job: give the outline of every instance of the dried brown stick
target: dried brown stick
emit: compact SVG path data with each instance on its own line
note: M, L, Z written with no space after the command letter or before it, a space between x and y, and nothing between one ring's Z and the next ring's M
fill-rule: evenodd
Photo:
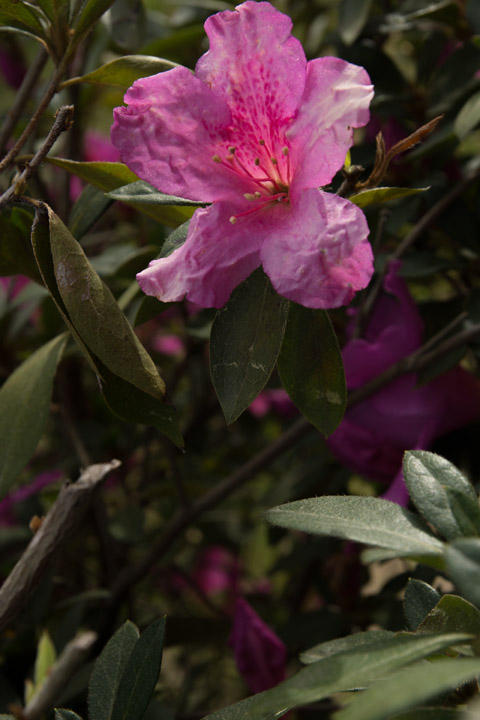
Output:
M89 504L94 491L105 476L121 464L117 459L107 463L92 465L85 469L76 483L67 483L61 489L57 499L21 557L3 584L0 589L0 631L14 619L28 599L29 595L41 578L46 567L67 539L73 534Z

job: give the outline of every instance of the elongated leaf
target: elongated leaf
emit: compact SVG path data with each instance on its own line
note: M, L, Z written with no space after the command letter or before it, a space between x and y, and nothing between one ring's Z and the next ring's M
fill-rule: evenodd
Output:
M403 603L404 607L404 611L408 626L412 630L416 630L417 628L436 604L440 598L439 593L432 587L425 582L420 580L411 578L408 582L405 591L404 599Z
M348 706L334 715L335 720L385 720L396 713L416 706L448 690L453 690L459 685L472 679L480 673L480 659L460 659L456 658L440 660L434 663L415 663L412 667L405 668L382 680L355 697Z
M143 633L133 649L121 679L112 714L112 720L141 720L144 714L154 690L160 670L162 657L165 626L165 618L151 624Z
M144 55L130 55L117 58L82 76L74 77L67 80L62 83L61 88L81 83L85 83L97 85L107 85L124 88L128 88L136 79L156 74L174 67L178 64L158 57Z
M310 664L318 661L326 657L330 657L339 653L351 652L353 650L359 650L374 649L383 645L384 641L393 637L395 633L385 630L370 630L372 631L359 632L337 639L321 643L300 654L300 660L305 664Z
M135 645L139 637L138 629L132 622L126 621L116 632L109 641L96 661L90 679L88 693L88 700L89 716L94 720L111 720L115 700L123 673Z
M341 0L339 11L339 31L341 39L345 44L350 45L355 41L360 34L368 18L372 0Z
M461 536L479 535L480 531L480 510L477 497L473 487L454 465L442 457L433 453L425 451L408 451L404 457L403 468L405 480L412 499L417 508L430 523L447 539L454 539Z
M480 123L480 91L472 95L463 106L455 119L454 128L455 132L460 139L464 137Z
M41 283L30 241L30 230L33 219L31 213L19 208L15 208L9 211L5 209L0 215L0 276L7 276L17 274L23 274Z
M49 413L50 401L56 369L66 344L67 336L63 334L55 338L35 352L13 372L0 389L0 498L7 493L16 477L33 454L40 438Z
M202 207L206 204L195 201L175 196L163 194L147 182L140 180L110 191L107 195L110 199L121 201L128 203L136 203L150 205L170 205L185 206Z
M403 636L385 640L382 647L373 651L365 650L358 650L325 658L308 666L292 677L270 690L257 694L231 706L208 715L206 720L272 720L281 716L294 707L317 701L335 693L364 686L372 681L412 662L428 656L445 648L463 641L470 636L453 634L455 635Z
M59 26L63 32L66 28L66 25L68 21L70 10L70 0L37 0L37 4L41 7L45 14L53 24Z
M106 197L104 193L94 187L87 185L74 205L71 213L69 227L74 237L79 240L83 237L111 205L112 201L110 198Z
M33 7L25 4L17 0L0 0L0 23L4 25L9 25L23 30L30 31L41 38L45 38L44 30Z
M119 187L138 181L137 176L124 165L117 162L82 162L53 157L48 157L47 161L56 166L62 168L105 192L109 192ZM175 226L188 220L193 215L193 209L189 207L184 207L157 205L146 205L142 203L128 202L131 206L158 221L165 224Z
M440 598L433 608L431 609L418 627L418 632L462 632L476 635L480 635L480 611L473 605L463 598L456 595L447 594Z
M75 34L78 38L80 38L89 31L100 18L110 7L113 4L114 0L84 0L83 4L74 24Z
M34 669L34 685L35 691L36 693L47 677L52 666L55 662L57 655L55 647L48 632L44 631L41 636L38 645Z
M288 503L269 510L266 514L267 520L273 524L310 533L338 537L394 550L401 556L407 556L412 554L425 555L442 555L443 544L426 530L416 516L393 502L378 498L347 496L325 496Z
M210 345L210 365L212 381L227 423L233 423L250 404L266 384L276 362L283 338L288 310L288 302L277 294L273 289L270 282L260 268L235 290L226 306L217 313L211 332Z
M68 709L65 709L55 709L55 720L82 720L82 718L73 711Z
M283 386L294 403L306 418L324 435L330 435L339 424L344 414L347 394L342 359L336 336L326 311L310 309L290 302L287 325L278 364L279 373Z
M139 341L108 288L94 271L81 247L55 213L49 207L46 214L39 214L33 237L34 248L39 257L41 251L46 259L50 255L58 291L69 318L77 333L92 353L99 358L110 371L155 398L162 399L165 389L164 384L152 360Z
M393 187L379 187L377 188L364 190L350 196L349 200L353 203L362 208L372 205L379 204L383 204L388 202L424 192L430 189L429 187L419 188Z
M476 538L461 538L446 546L445 554L446 564L448 574L459 590L466 598L476 605L480 607L480 539Z

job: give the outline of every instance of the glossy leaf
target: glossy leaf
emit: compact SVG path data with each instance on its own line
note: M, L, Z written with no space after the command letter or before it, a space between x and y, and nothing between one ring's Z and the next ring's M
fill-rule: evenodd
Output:
M2 440L0 444L0 497L4 496L9 490L18 474L30 459L40 439L49 413L51 396L56 369L64 350L67 339L66 335L59 335L28 357L9 377L0 389L0 436Z
M75 34L76 37L80 38L89 31L106 11L110 8L114 1L115 0L84 0L79 13L74 24Z
M70 217L69 227L74 237L79 240L84 236L112 204L112 200L97 188L87 185L83 190L80 196L74 204Z
M456 595L447 594L440 598L433 608L429 612L418 627L418 632L462 632L476 635L480 635L480 611L472 604L463 598Z
M464 137L480 123L480 91L472 95L463 106L455 119L454 128L455 132L460 139Z
M95 720L111 720L115 700L123 673L140 634L136 626L131 621L126 621L110 639L95 662L90 678L88 690L88 700L89 716Z
M355 650L349 653L342 653L332 657L327 657L303 669L295 675L274 688L245 699L231 706L208 715L204 720L272 720L283 715L294 707L315 702L336 693L364 686L377 678L388 674L401 667L465 640L468 636L455 634L435 636L400 636L384 641L382 647L374 650Z
M460 685L476 677L480 672L480 659L449 658L440 660L434 663L417 663L412 666L403 669L377 682L369 688L356 696L348 706L334 715L335 720L386 720L396 713L416 706L446 691L453 690Z
M443 545L437 538L430 534L414 514L392 502L378 498L347 496L325 496L288 503L269 510L266 514L267 520L275 525L314 534L332 536L378 546L397 552L399 557L416 554L421 555L442 555Z
M447 572L450 578L455 584L462 595L476 605L480 607L480 539L476 538L461 538L446 546L445 553Z
M165 627L165 617L152 624L144 631L134 647L123 673L112 713L112 720L141 720L149 703L158 679L161 665Z
M371 631L359 632L340 638L321 643L300 654L300 660L305 664L310 664L327 657L355 650L361 650L374 649L383 645L384 641L393 637L395 633L385 630L369 630Z
M373 0L341 0L339 11L339 25L338 27L341 39L347 45L351 45L357 38L360 34L367 21L371 6Z
M0 0L0 23L3 25L9 25L24 30L29 31L41 38L45 37L44 30L34 9L31 5L25 4L19 1L7 0Z
M144 55L129 55L117 58L84 75L71 78L63 82L61 86L63 88L81 83L86 83L96 85L106 85L118 87L127 89L137 79L155 74L173 68L177 64L168 60L152 56Z
M404 477L412 500L425 519L435 527L448 540L463 536L479 535L480 531L480 510L475 490L470 483L454 465L444 458L431 452L417 450L405 453L403 464Z
M403 601L404 611L408 626L410 630L416 630L417 628L436 604L440 598L440 594L426 582L416 579L410 578L407 584Z
M283 386L294 403L306 418L324 435L330 435L339 424L345 412L347 394L342 359L336 336L327 313L323 310L313 310L290 302L288 318L284 339L278 362L279 373Z
M372 205L381 204L413 195L424 192L430 189L429 187L419 188L395 187L380 187L376 188L363 190L350 196L348 199L359 207L362 208Z
M63 169L102 190L108 192L125 185L138 181L137 176L124 165L118 162L82 162L53 157L47 157L48 162ZM165 224L175 226L188 220L193 215L193 209L188 207L168 206L158 206L146 205L142 203L128 202L131 206L156 220Z
M150 205L171 205L200 207L204 207L205 203L195 201L175 196L163 194L147 182L140 180L110 191L107 195L110 199L121 201L128 203L136 203Z
M236 288L226 306L217 313L212 328L210 342L210 366L212 381L226 420L227 424L233 423L250 404L266 384L275 365L283 339L289 303L274 291L269 280L261 270L256 270L246 281Z

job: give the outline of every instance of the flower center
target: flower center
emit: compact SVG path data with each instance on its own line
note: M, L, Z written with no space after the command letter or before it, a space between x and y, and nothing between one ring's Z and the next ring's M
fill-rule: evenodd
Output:
M263 138L251 149L258 151L253 155L230 144L224 156L217 154L212 157L213 161L220 164L231 172L248 179L258 189L243 194L243 198L252 203L252 207L246 211L230 217L230 222L235 223L237 219L258 211L270 205L278 203L288 203L289 198L290 172L290 165L289 148L285 145L281 148L281 152L274 154Z

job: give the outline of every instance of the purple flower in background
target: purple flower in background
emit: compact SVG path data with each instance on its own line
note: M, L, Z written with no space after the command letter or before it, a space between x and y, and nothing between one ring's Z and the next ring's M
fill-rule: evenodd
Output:
M263 390L253 401L249 406L249 410L252 415L257 418L263 418L268 412L272 411L281 417L288 418L292 417L298 412L286 392L282 389L278 388Z
M199 558L193 576L193 578L196 584L203 593L209 597L221 593L231 593L236 591L238 583L239 573L239 563L237 558L229 551L221 546L215 545L204 549Z
M284 644L265 622L259 616L244 598L238 597L235 604L233 626L229 642L233 650L237 666L248 686L253 693L261 692L275 686L285 678L286 648Z
M0 47L0 70L5 80L12 88L17 89L19 88L23 80L26 70L24 63L18 58L18 53L13 50L9 50L4 47Z
M457 366L423 386L417 386L417 374L410 373L400 377L348 411L340 426L327 440L330 449L343 462L354 470L376 480L393 483L383 497L402 504L408 503L408 493L404 483L401 468L403 452L408 449L427 449L437 437L469 423L480 415L480 384L475 377ZM381 373L394 363L416 350L422 344L423 323L405 282L398 274L400 262L392 262L384 282L384 292L376 303L364 338L350 340L342 350L348 388L352 390L361 386Z
M29 484L25 485L9 494L0 502L0 526L10 526L16 524L15 512L15 507L32 496L38 493L46 486L56 482L63 476L62 472L58 470L47 471L39 475Z
M209 17L204 25L211 47L197 62L195 74L183 67L137 80L124 96L127 107L115 108L112 138L123 160L137 175L164 192L213 204L194 213L185 244L165 258L155 260L137 276L143 291L165 302L188 298L204 307L222 307L239 284L261 264L276 290L287 298L313 308L337 307L350 302L355 292L368 284L373 270L366 219L361 210L344 198L317 189L328 184L342 166L353 139L353 129L367 124L373 89L365 69L336 58L324 56L307 63L301 44L291 34L292 21L267 2L246 1L233 11L224 11Z

